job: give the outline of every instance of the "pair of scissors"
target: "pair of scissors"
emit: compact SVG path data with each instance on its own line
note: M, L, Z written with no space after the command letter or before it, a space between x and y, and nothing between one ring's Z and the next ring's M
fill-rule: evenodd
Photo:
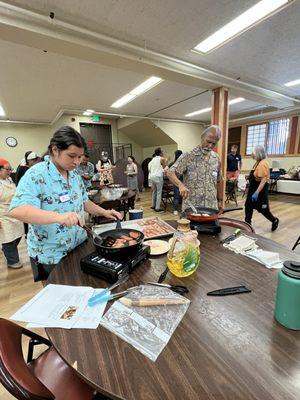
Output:
M180 285L174 285L159 283L151 282L149 282L146 284L156 286L169 288L171 290L179 294L183 295L189 292L188 288L186 286Z

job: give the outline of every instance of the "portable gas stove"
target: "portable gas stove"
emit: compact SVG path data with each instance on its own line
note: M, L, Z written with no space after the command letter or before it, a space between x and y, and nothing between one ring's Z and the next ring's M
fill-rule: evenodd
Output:
M86 273L97 277L105 280L111 283L116 282L122 274L131 273L132 270L142 261L148 258L150 254L150 247L145 245L144 245L139 249L131 256L125 258L123 257L119 259L115 256L111 258L106 255L102 256L99 252L96 251L88 255L81 259L80 263L82 271Z
M196 230L200 235L201 233L206 234L215 235L221 232L221 227L219 222L216 218L216 220L209 222L203 223L205 222L197 222L191 221L190 226L192 230Z

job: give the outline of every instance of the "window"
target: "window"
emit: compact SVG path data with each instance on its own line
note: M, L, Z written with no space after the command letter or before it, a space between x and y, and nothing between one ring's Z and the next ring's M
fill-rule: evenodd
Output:
M248 126L247 131L246 156L251 154L255 146L260 145L266 149L266 153L272 155L276 155L285 154L287 149L287 143L289 132L289 117L284 119L279 119L270 121L266 123L255 125Z
M247 138L246 155L251 155L254 148L259 145L265 146L266 137L267 129L267 124L261 124L259 125L253 125L248 127L247 134Z

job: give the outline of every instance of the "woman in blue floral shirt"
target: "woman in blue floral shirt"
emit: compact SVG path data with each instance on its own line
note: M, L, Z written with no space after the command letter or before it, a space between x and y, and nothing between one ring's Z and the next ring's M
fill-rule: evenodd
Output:
M24 176L18 186L14 197L11 203L9 216L29 224L29 231L27 239L29 255L35 281L46 279L51 271L60 261L69 252L86 240L87 236L85 231L81 227L84 223L84 211L94 215L103 216L110 219L121 219L121 215L116 210L105 210L89 200L81 178L74 170L79 165L86 146L84 139L77 131L70 127L62 127L54 135L48 148L48 152L43 161L32 167Z

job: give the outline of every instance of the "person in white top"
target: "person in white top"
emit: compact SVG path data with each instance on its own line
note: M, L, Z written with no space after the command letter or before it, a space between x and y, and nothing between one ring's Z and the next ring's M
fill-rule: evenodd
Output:
M9 217L8 214L11 201L17 189L10 176L12 169L8 161L0 157L0 243L9 268L21 268L22 264L20 261L17 247L24 232L23 223Z
M162 194L163 182L163 177L164 169L166 166L166 161L163 157L163 153L161 148L156 148L154 154L154 155L148 166L149 172L149 181L151 181L152 193L152 209L155 209L156 212L163 212L164 210L160 208Z

